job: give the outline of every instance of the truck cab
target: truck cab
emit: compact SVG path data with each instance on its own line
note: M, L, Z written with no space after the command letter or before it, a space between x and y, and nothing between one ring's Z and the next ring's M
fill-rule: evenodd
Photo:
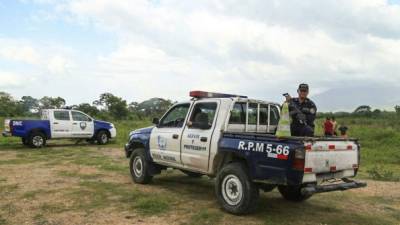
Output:
M216 186L215 190L217 198L223 209L234 214L241 214L250 212L255 208L259 190L270 191L277 187L284 198L293 201L304 201L316 193L362 187L364 183L348 180L356 175L359 165L359 159L360 147L356 139L351 139L316 137L277 137L275 134L279 123L280 105L276 103L248 98L244 96L196 91L191 91L191 101L178 103L172 106L161 119L153 119L155 126L133 131L129 134L129 140L125 147L126 156L130 159L130 171L134 182L144 184L150 182L152 177L168 167L178 169L190 176L197 177L204 175L215 178Z
M21 137L22 141L25 145L29 145L33 147L43 147L48 139L85 139L91 141L96 141L100 144L105 144L112 138L116 137L116 130L113 124L108 122L96 120L81 111L69 109L45 109L41 111L41 120L29 120L7 119L5 121L5 129L2 136L14 136Z

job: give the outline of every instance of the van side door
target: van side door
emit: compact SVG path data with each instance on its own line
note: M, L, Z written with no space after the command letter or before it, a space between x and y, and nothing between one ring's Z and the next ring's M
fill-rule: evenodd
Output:
M75 138L90 138L93 136L94 132L94 123L92 118L81 112L77 111L71 111L72 119L72 136Z
M180 155L181 147L181 138L183 130L184 125L186 122L191 103L182 103L174 106L164 115L157 126L152 129L150 140L150 152L153 159L156 162L173 166L181 166L181 159Z
M189 121L185 127L182 136L181 151L181 155L182 163L185 168L192 170L204 172L208 171L209 156L210 152L210 148L214 131L220 103L220 100L201 100L195 102L189 117Z
M51 137L54 138L70 138L72 134L72 122L70 112L69 110L53 110L49 112L51 132Z

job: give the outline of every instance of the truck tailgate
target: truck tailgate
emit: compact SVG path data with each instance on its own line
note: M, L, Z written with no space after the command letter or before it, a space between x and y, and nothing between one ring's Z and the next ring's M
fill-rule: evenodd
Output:
M354 176L359 163L359 146L356 141L352 140L320 140L313 142L306 142L305 145L306 152L305 157L305 165L304 167L305 179L307 174L314 174L318 176L320 173L322 177L324 174L332 174L325 177L326 179L333 178L337 178L350 177Z

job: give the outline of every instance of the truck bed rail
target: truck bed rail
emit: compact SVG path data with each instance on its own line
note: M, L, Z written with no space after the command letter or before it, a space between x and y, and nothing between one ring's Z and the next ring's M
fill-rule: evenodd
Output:
M254 139L263 138L267 138L284 139L313 142L320 141L353 141L357 142L359 140L355 138L351 138L331 137L325 137L321 136L311 137L305 137L285 136L279 137L275 135L263 133L247 132L238 132L224 131L223 134L224 137L228 137L247 138L256 138Z

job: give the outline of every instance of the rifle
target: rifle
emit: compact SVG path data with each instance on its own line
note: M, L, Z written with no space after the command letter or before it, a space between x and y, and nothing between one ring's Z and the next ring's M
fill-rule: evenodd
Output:
M289 112L289 114L301 114L303 118L306 118L306 115L298 108L296 104L293 103L292 98L290 98L289 105L290 107L291 105L293 109L294 108L296 112L295 113ZM306 126L308 125L306 121L307 120L303 120L299 119L300 124L306 125ZM288 93L284 93L283 96L286 97L291 97Z

